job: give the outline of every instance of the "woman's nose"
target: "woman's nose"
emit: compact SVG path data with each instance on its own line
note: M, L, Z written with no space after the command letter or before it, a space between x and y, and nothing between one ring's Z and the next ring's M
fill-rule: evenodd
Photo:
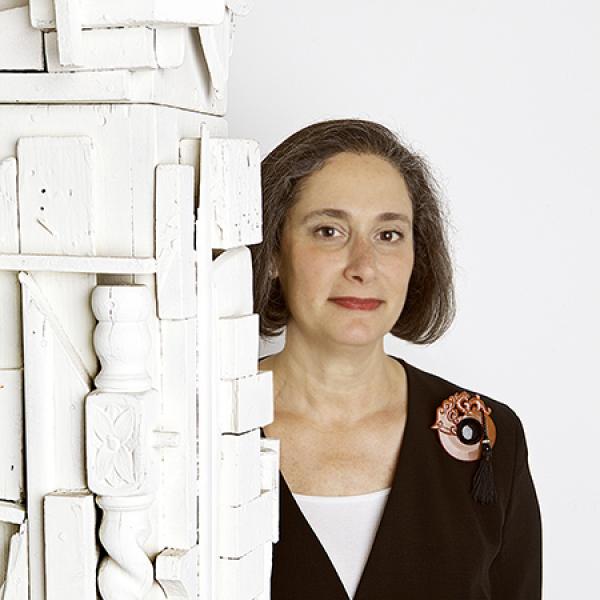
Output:
M357 239L351 244L346 271L352 276L360 276L362 279L371 277L375 270L376 264L376 251L369 240L361 239Z

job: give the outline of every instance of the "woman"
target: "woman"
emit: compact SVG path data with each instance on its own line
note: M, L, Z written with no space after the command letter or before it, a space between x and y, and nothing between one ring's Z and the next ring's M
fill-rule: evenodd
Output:
M378 124L362 120L332 120L311 125L289 137L263 159L263 243L252 247L256 311L260 316L262 337L274 336L287 326L284 350L261 360L260 369L274 372L275 419L261 433L280 440L280 537L273 549L271 600L328 599L537 600L541 599L541 525L537 498L528 467L526 441L519 417L505 404L445 380L384 352L383 337L388 333L417 344L431 344L448 329L454 316L453 278L444 219L435 185L423 160L404 147L392 132Z

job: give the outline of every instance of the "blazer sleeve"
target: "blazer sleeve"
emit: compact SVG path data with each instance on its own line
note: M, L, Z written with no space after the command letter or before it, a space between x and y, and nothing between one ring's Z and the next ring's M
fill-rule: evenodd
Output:
M515 444L515 463L512 486L504 521L501 548L490 568L491 587L493 600L542 600L542 531L540 510L538 500L528 464L528 450L522 423L516 414L512 411L517 425Z

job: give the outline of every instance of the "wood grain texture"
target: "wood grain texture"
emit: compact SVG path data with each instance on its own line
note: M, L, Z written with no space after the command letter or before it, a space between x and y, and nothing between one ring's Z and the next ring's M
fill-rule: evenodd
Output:
M257 142L253 140L240 140L225 138L211 138L209 162L207 169L208 185L208 195L214 207L214 223L212 231L212 248L223 249L260 243L262 239L262 206L260 176L260 152Z

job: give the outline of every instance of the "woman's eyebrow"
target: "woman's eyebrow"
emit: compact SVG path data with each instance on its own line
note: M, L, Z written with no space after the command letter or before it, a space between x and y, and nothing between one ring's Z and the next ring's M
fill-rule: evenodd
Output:
M301 224L305 223L311 219L317 217L326 216L334 218L348 219L350 216L349 212L340 209L328 208L315 210L306 214L302 220ZM376 220L381 222L398 220L403 221L409 225L412 224L408 216L402 213L392 212L384 212L377 215Z

